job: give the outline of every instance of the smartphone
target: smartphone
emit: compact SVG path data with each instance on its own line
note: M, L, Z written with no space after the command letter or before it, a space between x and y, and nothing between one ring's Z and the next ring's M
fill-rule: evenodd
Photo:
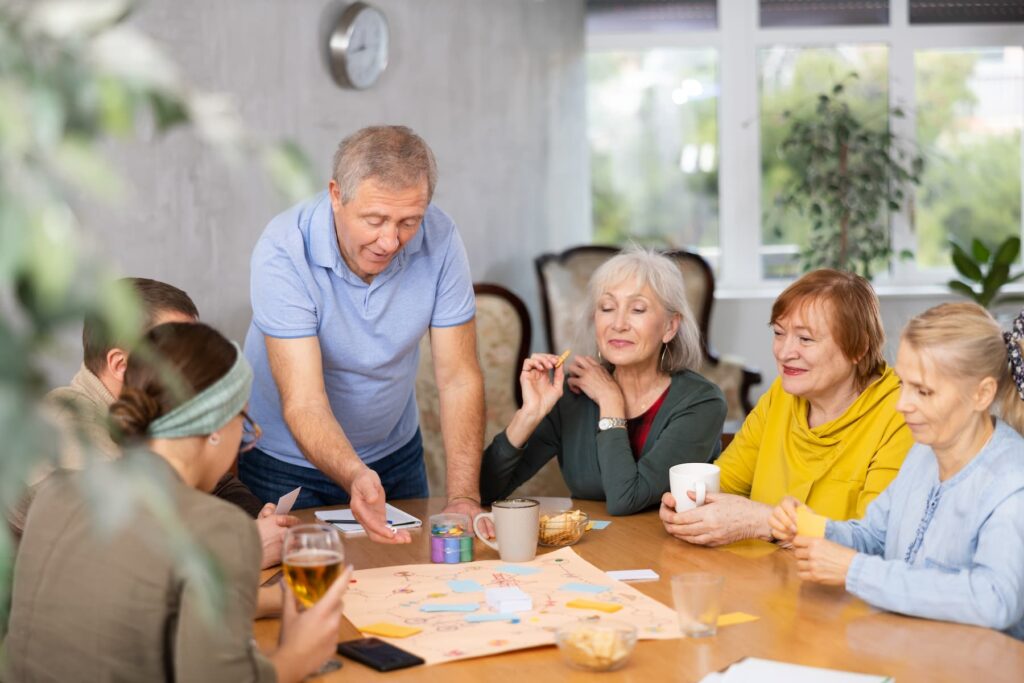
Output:
M370 667L378 671L385 672L409 667L426 663L423 659L413 654L374 637L370 637L343 642L336 645L338 653Z

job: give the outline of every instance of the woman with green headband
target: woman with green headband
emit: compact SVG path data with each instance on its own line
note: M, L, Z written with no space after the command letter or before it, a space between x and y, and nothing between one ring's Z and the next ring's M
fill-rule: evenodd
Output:
M113 432L130 449L122 460L53 476L40 491L30 511L16 561L12 603L2 680L300 681L334 653L342 612L342 597L347 581L336 581L327 594L311 608L299 614L290 595L286 595L280 646L266 658L254 646L252 625L256 607L261 545L255 524L241 509L207 494L233 463L242 440L244 411L252 383L252 371L238 347L205 324L166 323L146 335L150 352L130 355L121 397L110 409ZM114 529L98 529L89 501L90 480L129 481L134 487L124 498L136 500ZM175 552L175 539L164 537L169 517L215 562L222 581L218 601L206 598L194 560ZM150 498L145 491L160 488L168 497Z

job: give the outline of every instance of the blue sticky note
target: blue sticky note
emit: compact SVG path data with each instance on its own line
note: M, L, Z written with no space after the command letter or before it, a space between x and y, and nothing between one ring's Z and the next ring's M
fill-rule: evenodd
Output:
M522 566L507 564L502 566L498 567L498 571L506 574L523 575L530 575L541 572L540 568L528 566Z
M559 590L565 591L589 593L600 593L609 590L609 587L577 582L575 583L567 583L561 586Z
M606 528L612 523L608 520L592 520L590 523L592 529L600 530Z
M508 621L514 624L520 621L518 615L511 613L485 613L483 614L470 614L465 617L465 621L472 623L503 621Z
M453 580L448 581L448 585L453 592L458 593L481 592L484 590L482 585L478 582L474 580Z
M473 612L479 609L479 603L452 603L446 604L437 603L433 604L425 604L420 607L420 611L425 612Z

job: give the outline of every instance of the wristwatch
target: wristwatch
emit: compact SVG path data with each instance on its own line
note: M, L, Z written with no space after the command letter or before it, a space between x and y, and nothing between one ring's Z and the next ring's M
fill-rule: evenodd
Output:
M604 431L615 428L625 428L627 425L627 419L622 417L601 417L598 422L598 431Z

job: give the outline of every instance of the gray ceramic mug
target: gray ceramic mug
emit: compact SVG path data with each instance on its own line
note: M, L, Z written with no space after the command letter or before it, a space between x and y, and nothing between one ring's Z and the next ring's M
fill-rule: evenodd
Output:
M473 527L478 539L499 552L501 559L508 562L522 562L531 560L535 557L538 542L539 524L539 502L532 499L518 498L493 502L491 513L480 513L474 517ZM489 540L481 532L477 523L484 518L490 518L495 526L497 543Z

